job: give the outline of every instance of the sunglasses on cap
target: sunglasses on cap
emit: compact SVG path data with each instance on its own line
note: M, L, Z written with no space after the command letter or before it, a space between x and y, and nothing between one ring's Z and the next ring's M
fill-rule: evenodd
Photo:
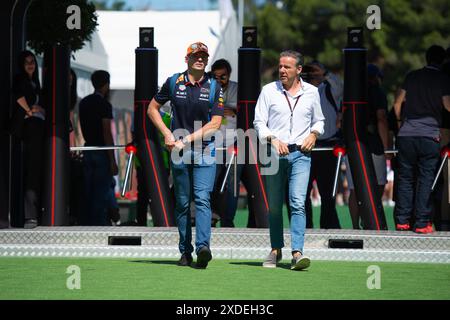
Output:
M197 43L191 44L190 48L193 50L198 50L196 49L204 50L208 50L207 46L205 44L198 42Z
M200 42L197 42L190 45L187 50L187 54L188 56L192 54L193 53L200 52L204 52L209 55L208 52L208 47L204 44Z

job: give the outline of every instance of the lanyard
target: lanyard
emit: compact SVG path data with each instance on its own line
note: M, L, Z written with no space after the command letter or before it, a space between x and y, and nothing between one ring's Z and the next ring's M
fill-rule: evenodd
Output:
M285 91L283 91L284 94L286 99L291 112L290 121L290 133L292 133L293 125L293 113L300 98L300 96L297 97L293 108L292 107L288 97Z

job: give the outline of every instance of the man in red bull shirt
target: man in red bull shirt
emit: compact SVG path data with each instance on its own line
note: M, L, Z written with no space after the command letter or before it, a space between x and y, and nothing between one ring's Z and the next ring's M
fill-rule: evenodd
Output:
M191 243L192 238L190 214L190 200L194 199L196 214L196 242L197 268L206 268L212 257L210 249L211 223L211 213L210 194L213 190L216 166L215 161L215 147L214 138L210 136L218 130L221 124L223 113L222 92L220 87L213 78L209 77L205 71L208 61L209 55L207 46L199 41L188 46L185 59L188 69L184 72L170 76L150 103L148 110L148 116L163 135L166 148L171 152L171 166L174 182L176 202L175 207L175 214L180 237L179 246L181 257L177 264L181 266L191 266L193 247ZM167 128L162 119L159 110L162 105L168 101L172 102L172 120L171 129Z

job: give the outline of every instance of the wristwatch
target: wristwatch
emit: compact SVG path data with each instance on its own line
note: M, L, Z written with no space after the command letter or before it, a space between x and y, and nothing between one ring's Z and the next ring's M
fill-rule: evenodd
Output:
M269 143L271 143L273 139L274 140L278 138L274 137L276 136L270 135L266 137L266 141Z

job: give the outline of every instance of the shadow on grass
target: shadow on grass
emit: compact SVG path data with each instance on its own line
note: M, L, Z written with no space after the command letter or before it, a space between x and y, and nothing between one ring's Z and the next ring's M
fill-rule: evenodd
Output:
M134 260L128 262L137 263L151 264L166 265L171 265L178 266L178 262L179 261L161 260ZM197 266L195 262L193 262L192 265L188 266L179 266L181 268L188 268L201 270L205 270L207 268L199 267Z
M231 265L244 265L254 267L262 268L262 262L230 262ZM278 263L277 266L278 269L285 269L291 271L291 264L289 263ZM296 271L306 272L309 270L298 270ZM265 269L270 269L268 268L264 268Z
M177 265L178 261L164 260L134 260L128 262L137 263L155 264L166 265Z

